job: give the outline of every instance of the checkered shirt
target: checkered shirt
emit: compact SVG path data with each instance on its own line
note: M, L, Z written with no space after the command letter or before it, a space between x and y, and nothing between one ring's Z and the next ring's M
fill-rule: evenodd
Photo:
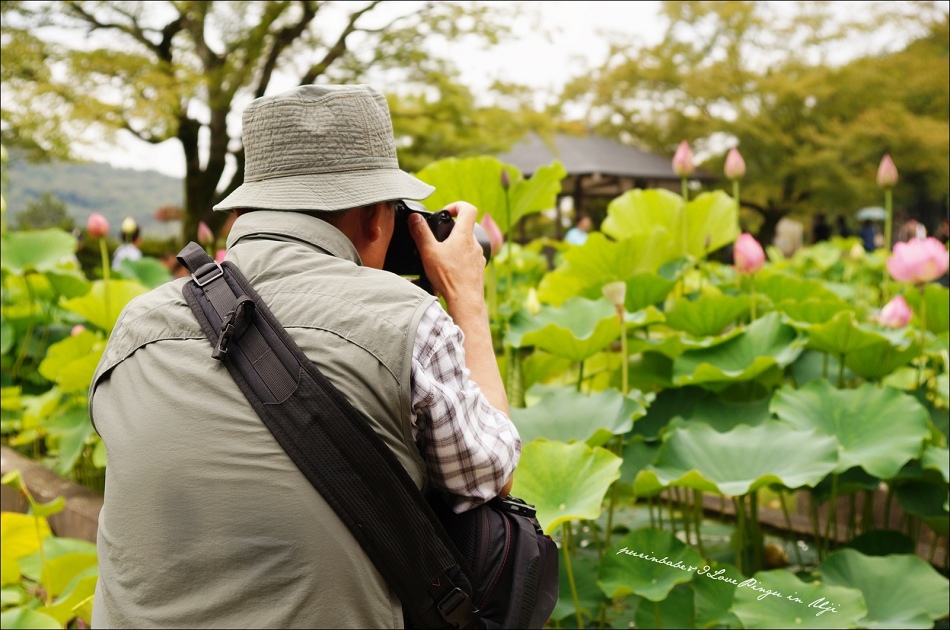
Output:
M436 301L427 309L420 322L414 345L411 377L412 385L412 427L413 435L428 466L429 483L448 492L455 512L463 512L493 498L513 474L521 452L521 442L516 428L509 418L490 404L476 383L469 379L469 370L464 366L463 333Z

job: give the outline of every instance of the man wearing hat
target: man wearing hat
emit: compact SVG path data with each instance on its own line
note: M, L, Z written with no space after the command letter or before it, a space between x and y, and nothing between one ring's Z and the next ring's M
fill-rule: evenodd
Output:
M382 269L395 221L394 199L425 199L434 189L399 169L386 98L368 86L306 86L253 101L243 113L243 137L246 159L244 183L214 209L238 214L227 240L227 256L242 272L308 357L366 417L418 485L440 489L460 512L508 491L521 447L495 360L484 297L484 258L473 232L477 209L461 201L446 207L458 222L447 240L438 243L421 217L411 215L410 228L433 288L446 304L403 278ZM118 320L90 387L90 415L107 448L106 490L97 533L100 574L93 609L93 627L402 627L401 605L350 532L277 443L223 365L211 358L211 347L181 292L187 278L170 282L130 302Z

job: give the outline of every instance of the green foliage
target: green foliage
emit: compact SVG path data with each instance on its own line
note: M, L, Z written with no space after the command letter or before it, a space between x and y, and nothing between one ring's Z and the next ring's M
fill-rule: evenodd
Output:
M58 228L71 231L74 221L69 217L66 206L63 202L50 192L44 192L40 200L28 202L26 209L14 216L15 228L21 230L32 230L50 228Z

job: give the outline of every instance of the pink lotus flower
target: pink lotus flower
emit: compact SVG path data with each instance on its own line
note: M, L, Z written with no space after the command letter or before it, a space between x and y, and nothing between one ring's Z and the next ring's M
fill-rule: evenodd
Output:
M224 262L226 257L227 251L226 249L219 249L216 251L215 260L219 263Z
M740 273L754 273L760 269L764 264L766 257L763 249L756 239L750 233L741 233L734 245L734 260L736 270Z
M205 222L201 221L198 225L197 232L197 238L199 243L206 246L212 244L214 241L214 234Z
M70 335L72 336L76 336L80 334L86 330L85 326L81 324L76 324L71 330Z
M500 252L504 244L504 236L499 227L490 215L486 213L483 217L480 223L488 235L491 246L491 255L494 257Z
M877 322L882 325L893 328L899 328L904 326L911 320L912 312L906 301L902 295L897 295L888 302L881 310L877 317Z
M687 177L693 174L695 167L693 160L693 154L687 141L683 140L679 145L672 161L672 166L675 173L681 177Z
M886 261L887 268L892 278L900 282L919 284L930 282L942 276L950 266L950 256L946 247L932 236L925 239L913 239L907 242L899 242L895 244L893 253Z
M729 151L727 155L724 167L724 173L727 178L731 180L741 179L746 174L746 165L741 155L736 147L732 147Z
M86 228L89 235L93 238L103 238L107 236L110 228L108 220L104 218L101 214L93 212L88 218Z
M502 169L500 179L501 186L506 190L510 187L510 177L508 173L507 169Z
M898 181L898 172L892 158L886 153L881 160L877 174L877 183L882 188L891 188L895 186Z

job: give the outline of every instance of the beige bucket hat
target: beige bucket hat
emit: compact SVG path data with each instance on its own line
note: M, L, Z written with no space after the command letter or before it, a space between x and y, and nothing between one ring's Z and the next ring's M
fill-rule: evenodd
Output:
M255 99L244 111L242 132L245 154L244 183L213 208L217 211L229 211L240 208L297 211L337 211L395 199L425 199L435 188L399 169L394 137L388 105L383 95L368 85L304 85L280 94Z

